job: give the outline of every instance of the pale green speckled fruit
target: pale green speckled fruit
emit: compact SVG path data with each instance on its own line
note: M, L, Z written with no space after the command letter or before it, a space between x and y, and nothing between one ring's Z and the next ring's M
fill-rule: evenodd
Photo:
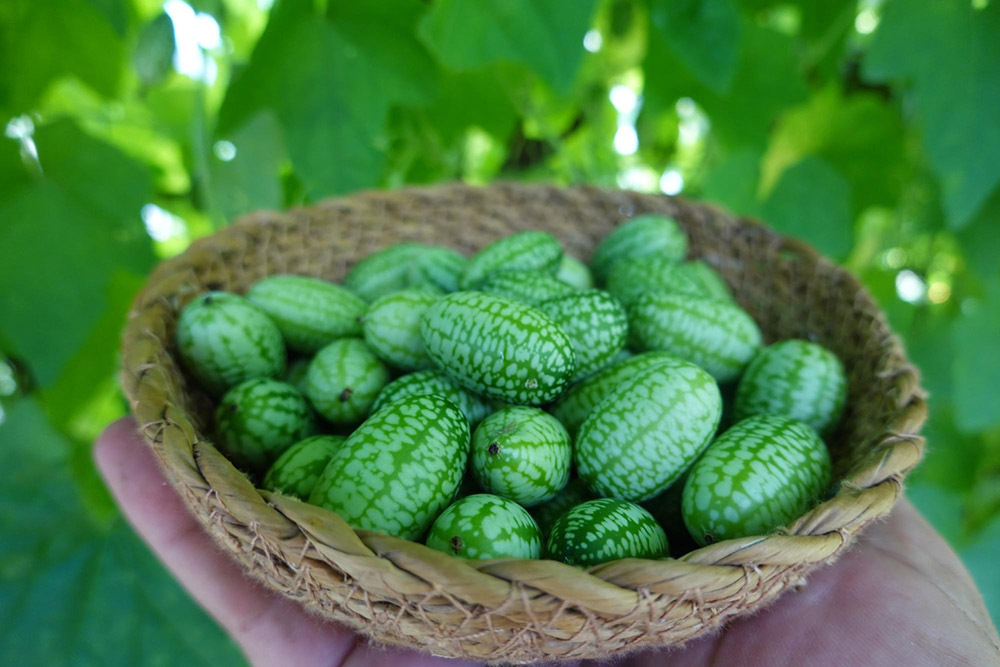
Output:
M451 401L462 410L472 426L476 425L494 409L490 402L458 385L440 370L423 370L401 376L385 386L377 397L371 409L372 414L385 405L407 396L427 394L439 395Z
M284 371L286 360L285 346L278 328L265 314L242 297L232 293L216 291L199 296L183 309L178 320L176 332L177 348L184 366L210 394L219 395L229 388L246 380L261 377L277 377Z
M556 275L557 278L575 288L582 290L594 287L594 281L589 268L581 260L565 252Z
M628 331L627 315L620 303L608 293L600 290L591 289L571 293L541 302L536 307L554 321L570 339L576 355L576 369L572 380L578 380L607 365L612 358L625 347Z
M337 338L361 335L360 317L364 314L367 305L365 301L349 290L333 283L311 277L291 275L275 275L261 280L252 285L246 295L247 300L264 312L277 326L289 348L307 354L312 354Z
M420 329L422 316L429 306L439 298L439 294L423 288L410 288L381 296L372 303L363 317L363 327L364 340L372 351L384 361L394 367L404 370L420 370L429 368L433 365L426 352Z
M668 487L695 461L708 445L716 430L721 414L721 396L715 381L701 368L679 360L666 360L616 385L593 410L581 426L575 442L575 461L578 474L596 495L638 502L651 498Z
M442 552L469 559L478 560L501 558L539 559L541 548L541 536L538 526L532 517L523 507L508 499L489 494L473 494L460 499L451 504L434 522L426 540L427 546Z
M563 331L546 315L524 304L494 295L478 292L457 292L439 299L425 313L422 324L422 335L428 353L432 360L457 383L474 392L514 404L541 405L554 399L564 390L576 367L575 355L572 344Z
M305 379L306 395L317 412L333 424L349 425L361 422L368 413L377 395L389 380L389 373L386 367L361 339L345 338L333 342L319 351L310 363Z
M314 431L315 425L311 410L302 394L289 384L268 378L256 378L242 383L230 389L222 398L215 412L215 430L219 449L238 467L253 473L262 473L289 447Z
M469 262L460 280L459 287L464 290L476 289L481 281L489 275L497 271L520 270L536 270L554 275L558 271L563 253L560 243L551 234L541 231L525 231L498 240L482 248Z
M290 447L273 463L263 480L263 488L303 500L307 500L318 479L335 452L345 440L345 436L335 435L316 435L301 440Z
M311 494L308 502L335 511L353 528L376 531L411 540L421 537L444 507L450 503L460 485L468 457L470 436L468 422L457 406L440 396L423 395L407 397L389 404L372 415L351 434L334 454Z
M485 418L473 434L471 449L471 467L477 481L484 490L512 500L527 508L550 499L564 487L568 480L572 458L572 447L569 435L556 418L540 409L526 406L512 406L497 411Z
M664 215L649 214L642 215L622 223L600 242L594 252L590 265L593 275L598 284L604 284L613 265L620 260L646 255L657 255L676 261L682 260L687 252L688 240L684 232L672 218Z
M789 522L802 514L812 506L830 483L831 463L827 448L816 432L807 425L784 417L760 415L739 422L716 439L692 468L683 489L682 509L684 521L692 537L701 545L732 538L764 534Z
M477 290L504 297L531 305L536 305L545 300L574 292L574 288L550 274L534 270L506 270L493 273L478 283Z

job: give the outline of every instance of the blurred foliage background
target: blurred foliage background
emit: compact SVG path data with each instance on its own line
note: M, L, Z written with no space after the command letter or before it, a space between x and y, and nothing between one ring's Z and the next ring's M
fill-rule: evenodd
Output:
M126 412L114 379L119 333L130 301L154 263L252 209L285 207L352 190L461 179L474 184L506 179L596 184L710 199L808 240L860 276L885 309L923 373L930 400L927 460L912 478L908 493L965 559L998 618L1000 609L1000 298L1000 2L996 0L481 0L366 0L166 0L3 0L0 9L0 309L0 664L237 664L242 660L231 643L173 582L121 519L89 460L91 443L104 424Z

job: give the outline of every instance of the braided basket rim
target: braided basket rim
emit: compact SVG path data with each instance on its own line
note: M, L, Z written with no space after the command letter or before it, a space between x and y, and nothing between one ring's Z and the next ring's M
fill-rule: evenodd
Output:
M191 513L258 580L323 617L345 623L378 641L409 646L440 655L508 662L529 662L542 659L605 657L649 645L677 645L720 626L725 620L763 607L819 565L833 561L865 526L887 515L902 492L902 480L923 456L924 441L918 432L927 414L918 374L875 302L856 278L800 241L783 237L754 219L735 217L713 205L679 198L581 186L502 184L483 188L455 184L356 193L285 212L256 212L193 244L183 253L160 263L134 301L123 334L120 382L145 440ZM619 215L658 212L672 214L690 231L716 224L732 240L748 234L777 262L789 261L854 293L853 307L871 316L872 346L881 351L878 376L889 385L890 415L841 474L836 493L785 528L767 535L721 541L666 561L624 559L584 570L549 560L464 561L413 542L351 528L332 512L256 488L218 452L201 430L196 392L187 386L171 351L174 318L181 307L200 292L218 286L213 276L228 275L226 267L238 260L273 261L272 255L255 256L257 245L278 244L348 217L354 209L383 211L400 224L420 202L461 202L469 200L526 209L540 201ZM718 255L703 257L720 268Z

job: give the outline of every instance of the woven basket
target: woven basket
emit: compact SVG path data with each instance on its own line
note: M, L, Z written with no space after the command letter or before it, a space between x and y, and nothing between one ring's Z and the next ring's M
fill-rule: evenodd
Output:
M144 435L182 498L210 533L256 578L321 616L344 623L381 642L406 645L440 655L508 662L609 656L645 646L678 644L716 628L732 617L760 609L820 565L834 559L866 525L886 515L900 495L904 475L922 458L923 440L917 433L927 413L916 373L875 303L855 278L802 243L782 237L760 225L684 199L596 189L514 185L479 188L455 185L358 194L283 213L256 213L193 245L183 254L160 264L135 302L124 334L121 382ZM740 304L755 317L768 341L797 337L817 341L837 352L849 375L848 406L830 445L837 485L833 496L785 528L769 535L729 540L698 549L675 560L621 560L584 570L550 560L464 561L408 541L351 528L334 513L255 488L208 440L212 403L179 369L173 343L177 313L194 296L210 288L241 292L258 279L275 273L297 273L339 281L353 262L379 248L403 240L445 244L470 254L489 242L521 229L549 229L569 251L586 260L597 242L624 219L647 211L672 215L690 235L690 256L706 259L730 284Z

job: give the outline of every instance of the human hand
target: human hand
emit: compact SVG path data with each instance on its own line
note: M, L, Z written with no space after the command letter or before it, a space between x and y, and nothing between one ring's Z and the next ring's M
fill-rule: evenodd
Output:
M804 590L786 594L762 613L733 621L720 632L692 641L682 648L644 651L614 665L660 665L667 661L677 665L905 665L909 667L953 664L1000 665L1000 641L979 592L956 554L905 498L885 522L870 527L855 546L832 565L813 574ZM229 632L253 665L391 665L401 667L438 664L456 667L464 661L436 658L404 649L373 647L347 628L318 619L296 604L245 576L238 564L220 550L188 511L164 477L131 418L112 423L99 438L93 451L97 465L128 520L190 594Z

